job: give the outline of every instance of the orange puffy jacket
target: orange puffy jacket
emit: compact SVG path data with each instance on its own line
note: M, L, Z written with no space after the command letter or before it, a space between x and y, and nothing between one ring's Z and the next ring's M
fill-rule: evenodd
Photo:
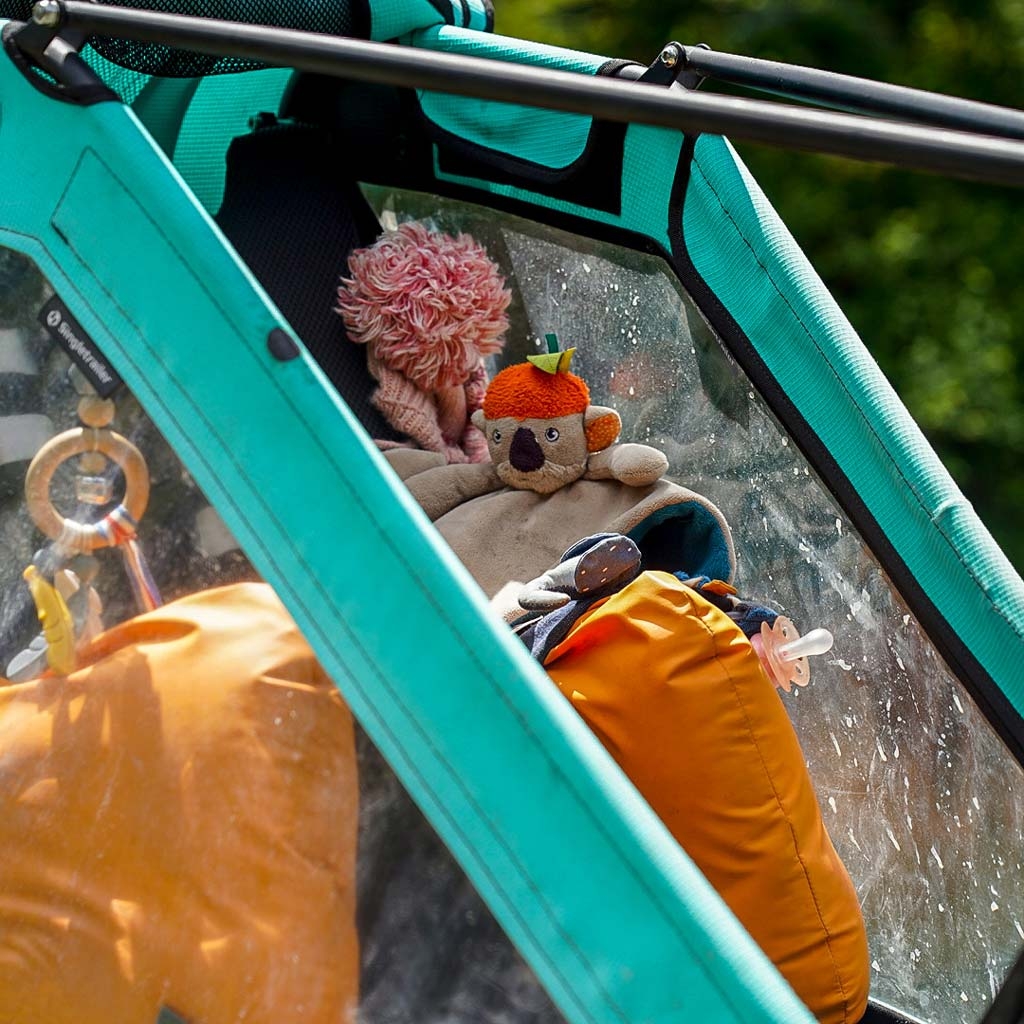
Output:
M865 927L854 887L826 832L798 740L783 705L746 637L727 615L669 574L647 571L616 594L590 608L546 658L545 667L559 687L788 982L820 1020L829 1024L853 1024L865 1013L870 973Z
M358 947L354 921L357 788L353 726L349 712L284 609L266 584L243 584L199 593L124 623L97 638L74 673L0 688L0 1021L75 1024L155 1022L161 1005L202 1024L280 1024L284 1021L337 1024L354 1020L358 980Z

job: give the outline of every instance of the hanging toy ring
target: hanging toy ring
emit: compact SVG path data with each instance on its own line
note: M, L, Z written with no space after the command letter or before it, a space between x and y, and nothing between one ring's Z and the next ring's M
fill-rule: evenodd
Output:
M54 437L41 448L32 461L26 475L25 490L28 509L33 521L43 533L69 550L85 553L120 543L126 536L134 535L134 528L144 513L148 502L150 483L146 462L140 451L123 436L106 428L82 427L69 430ZM125 492L121 503L100 521L89 525L62 516L52 503L49 493L53 477L58 467L70 458L90 452L102 453L122 470L125 481Z

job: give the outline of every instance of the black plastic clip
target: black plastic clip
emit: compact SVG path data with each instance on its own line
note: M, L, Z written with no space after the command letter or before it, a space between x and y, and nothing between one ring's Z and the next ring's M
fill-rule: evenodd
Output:
M673 40L665 45L655 60L641 76L639 81L668 87L677 82L684 87L691 90L697 89L704 80L704 76L695 71L690 67L687 54L687 48ZM706 43L697 44L697 48L710 49Z
M2 35L3 47L16 65L34 86L52 97L83 105L106 101L119 101L119 97L103 83L82 59L78 52L87 40L86 34L67 27L65 9L61 0L39 0L33 6L31 18L27 23L10 22L4 28ZM39 75L35 69L43 71L52 81Z

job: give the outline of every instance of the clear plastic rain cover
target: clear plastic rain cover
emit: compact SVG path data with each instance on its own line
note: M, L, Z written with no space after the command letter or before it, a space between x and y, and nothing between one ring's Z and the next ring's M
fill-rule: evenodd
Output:
M385 227L416 218L447 232L465 231L482 243L501 267L512 293L510 339L503 362L544 350L545 333L556 331L563 344L578 346L573 368L589 383L593 401L611 405L623 416L622 439L657 446L669 457L669 476L710 499L724 512L738 548L738 593L787 615L802 632L825 626L836 638L831 652L810 660L811 684L782 695L803 747L828 830L856 885L870 938L873 998L938 1024L979 1021L1014 960L1024 938L1024 883L1021 870L1024 788L1020 767L946 665L864 543L679 284L659 259L472 206L422 195L373 189L367 193Z

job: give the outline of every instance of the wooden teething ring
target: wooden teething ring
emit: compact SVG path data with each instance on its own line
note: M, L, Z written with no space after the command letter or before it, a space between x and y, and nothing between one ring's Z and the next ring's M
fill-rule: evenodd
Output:
M28 509L35 523L44 534L77 552L87 553L116 542L113 538L119 535L117 523L125 511L137 524L145 511L148 501L150 484L147 466L141 452L125 438L107 428L73 428L51 439L41 448L32 461L26 475L25 490ZM98 523L84 524L61 516L50 500L50 486L56 470L66 460L88 452L100 452L119 466L125 477L125 493L121 504Z

